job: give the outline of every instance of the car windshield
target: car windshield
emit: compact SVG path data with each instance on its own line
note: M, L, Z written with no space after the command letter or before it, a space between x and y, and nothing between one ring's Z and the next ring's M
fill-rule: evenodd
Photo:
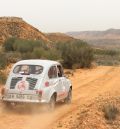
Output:
M43 71L43 66L37 65L18 65L14 68L13 73L18 74L22 74L26 75L33 74L41 74Z

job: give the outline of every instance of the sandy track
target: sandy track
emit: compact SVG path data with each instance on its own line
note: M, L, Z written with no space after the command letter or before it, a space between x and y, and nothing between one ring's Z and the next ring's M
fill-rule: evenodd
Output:
M24 111L17 110L19 111L5 112L3 112L2 109L2 105L1 103L0 114L0 129L48 129L56 128L57 124L55 124L61 120L67 119L68 116L73 112L77 110L78 106L85 104L88 102L89 102L95 98L96 97L105 93L106 92L115 92L119 89L120 83L119 79L120 77L120 67L97 67L97 68L89 70L78 70L75 72L73 77L71 77L72 82L73 86L73 98L72 103L71 105L57 104L56 110L52 113L44 112L46 111L41 110L41 112L27 111L29 109L25 109ZM40 107L35 107L38 108Z

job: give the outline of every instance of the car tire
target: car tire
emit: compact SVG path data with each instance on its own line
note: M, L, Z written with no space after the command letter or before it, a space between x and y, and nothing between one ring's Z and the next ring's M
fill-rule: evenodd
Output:
M66 104L71 104L72 98L72 89L70 87L70 89L67 96L64 101Z
M53 95L50 100L49 105L48 103L49 107L48 105L49 108L49 111L54 111L55 107L56 100L54 95Z

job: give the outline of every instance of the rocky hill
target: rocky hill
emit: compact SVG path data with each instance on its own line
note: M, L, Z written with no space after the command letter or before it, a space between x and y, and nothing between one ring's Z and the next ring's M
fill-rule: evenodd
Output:
M87 40L88 38L88 40L93 39L120 39L120 29L107 29L109 30L101 31L86 31L72 32L70 32L66 33L70 36L72 36L79 39L83 39Z
M11 37L15 37L25 39L41 40L45 41L46 42L50 41L49 40L46 36L46 35L41 32L37 29L24 21L22 18L16 17L0 17L0 44L4 42L7 38Z
M47 33L46 35L48 38L49 39L54 42L57 42L55 41L60 42L65 42L75 40L74 38L63 33Z
M87 41L88 43L95 46L96 47L107 48L114 49L112 48L116 49L119 49L120 47L120 29L107 29L109 30L101 31L87 31L73 32L69 32L66 34L75 38Z

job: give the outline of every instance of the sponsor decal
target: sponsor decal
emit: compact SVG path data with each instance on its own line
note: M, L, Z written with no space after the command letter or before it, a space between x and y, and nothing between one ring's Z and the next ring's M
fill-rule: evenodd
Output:
M24 81L20 81L19 83L18 81L17 88L18 89L21 91L25 91L24 90L28 89L28 82Z

